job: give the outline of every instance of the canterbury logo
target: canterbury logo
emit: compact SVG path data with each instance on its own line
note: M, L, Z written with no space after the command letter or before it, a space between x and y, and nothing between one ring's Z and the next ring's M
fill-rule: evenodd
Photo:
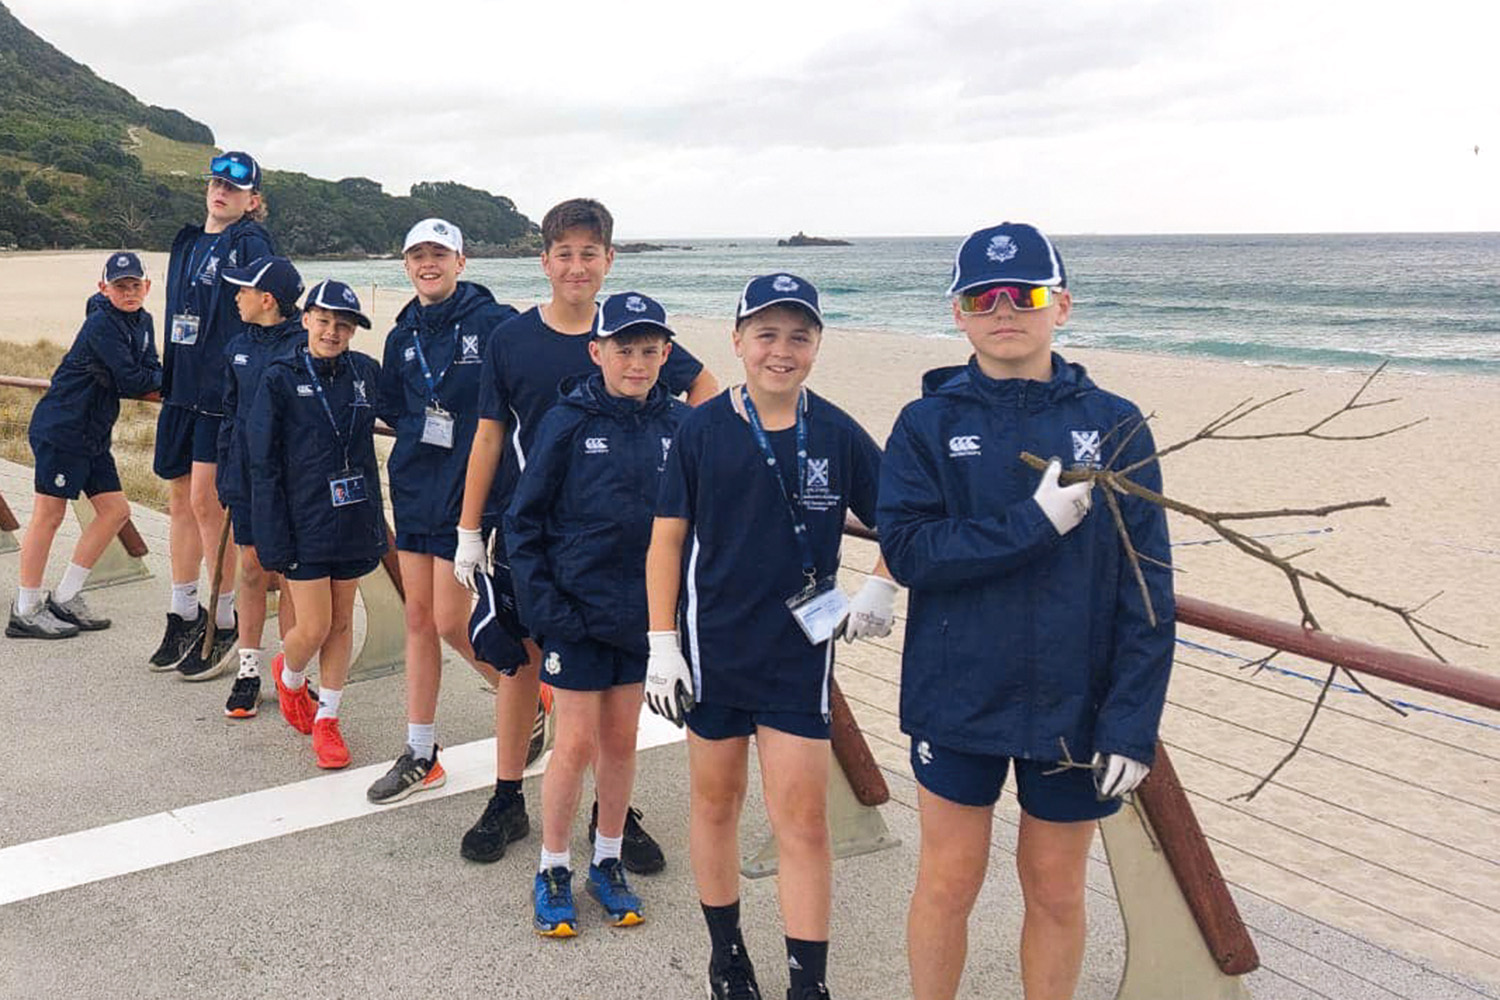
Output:
M608 452L608 442L606 437L591 437L585 439L584 446L586 454L602 454Z
M950 438L948 442L950 457L959 457L976 456L981 453L980 435L957 435Z

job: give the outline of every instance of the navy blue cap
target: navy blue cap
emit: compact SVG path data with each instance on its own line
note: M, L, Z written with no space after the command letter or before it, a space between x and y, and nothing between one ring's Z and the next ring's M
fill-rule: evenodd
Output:
M229 151L214 157L211 161L209 170L203 177L221 179L242 190L259 190L261 183L261 171L259 165L250 154L240 151Z
M223 269L220 274L226 282L237 286L248 287L272 294L278 303L294 303L304 287L299 273L287 258L278 256L262 256L244 267Z
M1066 272L1060 255L1050 240L1035 227L1028 224L1008 222L974 232L961 243L955 255L952 281L946 294L957 295L974 288L1000 283L1013 283L1062 288L1067 286Z
M592 334L597 338L606 339L635 326L648 326L661 331L670 337L675 336L674 331L667 325L665 309L651 297L633 291L609 295L596 312Z
M308 292L304 305L304 310L316 307L332 311L348 313L354 316L356 324L368 330L372 325L370 319L362 312L360 302L355 292L348 284L332 279L325 279L317 284Z
M145 278L144 266L138 255L132 252L120 252L112 255L108 258L104 267L102 280L107 284L125 278Z
M823 320L819 305L818 292L811 283L797 276L785 273L776 273L753 278L747 283L740 298L736 313L736 323L761 310L774 305L787 304L800 306L810 312L821 328Z

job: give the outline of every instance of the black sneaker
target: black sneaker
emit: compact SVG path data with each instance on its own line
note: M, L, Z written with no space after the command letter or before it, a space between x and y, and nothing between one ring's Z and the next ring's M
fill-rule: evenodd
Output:
M251 718L257 714L260 697L261 680L259 676L241 676L236 678L231 692L225 706L224 713L229 718Z
M235 624L227 629L221 628L216 629L210 653L207 659L203 657L201 640L193 646L186 657L175 667L182 679L190 681L205 681L219 677L237 664L235 649L238 640L237 617L236 612Z
M374 782L367 791L367 799L374 804L390 804L401 800L416 792L433 789L445 784L446 774L438 760L438 749L435 745L431 760L416 760L409 745L386 774Z
M58 602L50 593L46 600L46 608L55 618L77 627L79 631L95 631L107 629L111 624L111 620L93 614L85 602L81 594L77 594L67 602Z
M505 855L508 843L522 839L529 835L530 829L523 794L505 794L497 791L492 794L481 817L464 835L461 842L461 856L472 861L488 863L498 861Z
M78 626L55 617L50 610L51 600L49 596L26 615L20 614L15 603L11 605L10 614L5 634L11 638L44 639L64 639L76 636L79 632Z
M627 871L633 874L651 875L661 872L665 867L664 854L657 842L644 830L639 821L643 814L640 810L630 806L627 811L622 840L621 860ZM598 806L597 799L593 804L588 830L589 843L594 844L597 828Z
M527 767L537 760L547 748L549 741L550 718L544 702L539 697L526 757Z
M730 945L730 955L721 963L710 962L709 973L710 1000L761 1000L761 995L752 965L747 955L739 945Z
M168 612L166 631L160 645L150 658L148 667L154 672L171 671L201 639L208 620L206 610L200 605L195 619L190 622L175 613Z
M831 996L825 984L819 984L812 986L806 987L795 995L789 987L787 994L787 1000L831 1000Z

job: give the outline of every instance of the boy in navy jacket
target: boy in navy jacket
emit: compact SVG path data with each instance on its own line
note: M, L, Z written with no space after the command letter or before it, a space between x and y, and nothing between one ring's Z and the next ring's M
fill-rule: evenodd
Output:
M317 766L331 770L346 766L351 759L339 726L339 710L351 656L353 603L359 579L375 569L387 546L378 465L372 437L376 412L372 404L381 369L371 357L347 350L356 327L371 327L352 288L328 279L309 290L303 315L306 338L292 353L279 355L266 369L263 387L254 400L247 429L250 460L251 521L260 565L283 575L297 609L295 625L283 637L283 651L273 659L272 668L282 717L297 731L310 734ZM315 699L306 682L307 665L318 656L320 689Z
M1030 225L1007 223L971 234L958 249L951 287L954 321L975 348L969 365L927 373L923 398L906 406L893 429L882 468L878 519L882 551L895 578L911 588L902 667L901 726L910 738L922 829L919 873L907 923L913 992L917 1000L952 1000L963 972L968 917L984 878L994 803L1012 765L1022 811L1016 858L1025 905L1020 964L1026 997L1071 997L1083 956L1085 868L1096 820L1115 811L1150 768L1172 658L1174 609L1165 516L1160 507L1124 494L1116 497L1148 586L1156 623L1152 624L1111 515L1090 509L1090 484L1059 485L1062 455L1072 464L1123 469L1141 463L1129 476L1153 491L1162 487L1151 434L1133 403L1095 387L1082 368L1051 352L1053 331L1067 320L1072 305L1061 258L1051 241ZM1017 458L1024 451L1055 458L1040 477Z
M519 615L543 652L543 672L553 691L556 739L542 783L543 841L540 866L534 882L535 928L543 936L572 937L578 928L571 890L572 868L568 845L585 771L594 768L598 806L595 844L586 884L613 926L633 926L645 917L641 901L629 888L621 860L624 827L634 776L635 746L647 657L644 563L661 475L678 423L689 408L656 383L673 347L664 309L651 298L629 291L608 297L600 307L589 349L599 372L564 382L562 398L542 420L503 525Z
M167 275L166 322L163 350L163 404L158 418L153 470L170 485L170 548L172 591L164 637L149 661L152 671L170 671L191 651L207 624L207 614L198 604L198 578L205 559L214 559L226 516L216 493L217 442L224 406L226 369L224 351L229 340L243 329L232 288L221 279L224 269L238 267L273 253L271 237L257 219L264 218L260 167L248 153L233 151L214 157L209 165L205 223L184 226L173 241ZM214 643L217 662L233 644L236 625L233 586L224 586L214 610L217 634L227 641ZM225 548L221 578L232 585L235 571L235 549Z
M110 620L93 615L79 594L94 563L129 517L129 506L121 488L110 446L120 398L152 395L161 388L161 369L155 348L152 319L143 306L151 284L136 253L113 254L106 263L97 293L88 299L84 324L53 376L50 387L34 407L28 435L35 458L35 496L31 519L21 545L19 589L5 633L10 637L54 639L109 627ZM68 505L81 492L89 497L96 516L83 532L59 584L50 595L40 589L51 545Z
M851 605L836 584L845 515L851 509L866 525L873 522L881 452L862 428L842 410L804 388L823 336L816 290L806 280L785 273L753 278L742 293L733 336L747 379L684 417L669 454L647 559L650 652L645 692L649 708L688 729L694 874L711 940L710 995L717 1000L760 995L739 929L738 821L746 792L749 737L756 736L767 808L778 848L780 890L792 1000L824 999L832 873L826 814L833 640L842 625L848 638L889 634L896 588L879 564Z

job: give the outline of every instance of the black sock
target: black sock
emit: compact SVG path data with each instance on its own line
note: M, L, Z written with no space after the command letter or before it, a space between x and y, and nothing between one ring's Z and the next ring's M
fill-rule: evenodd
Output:
M790 977L791 995L798 998L805 989L823 986L826 976L826 966L828 947L828 941L809 941L785 937Z
M712 948L711 964L718 965L730 954L731 947L737 947L742 955L744 948L740 927L740 902L737 900L730 904L722 906L710 906L706 904L700 904L709 930Z
M497 779L495 786L495 795L505 798L517 798L521 797L522 780L513 780Z

